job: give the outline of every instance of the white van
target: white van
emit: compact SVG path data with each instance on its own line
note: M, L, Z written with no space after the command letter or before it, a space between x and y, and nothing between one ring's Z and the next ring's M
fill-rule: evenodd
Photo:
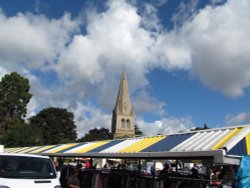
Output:
M0 153L0 188L18 188L22 187L29 188L61 188L58 177L52 162L50 158L46 156L42 156L25 154L20 154Z

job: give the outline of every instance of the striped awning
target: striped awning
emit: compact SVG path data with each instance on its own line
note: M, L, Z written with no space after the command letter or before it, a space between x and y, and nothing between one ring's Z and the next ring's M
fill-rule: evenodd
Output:
M236 127L229 127L214 129L209 129L198 131L193 131L182 133L144 137L111 140L79 143L74 143L34 147L12 148L8 148L4 149L4 152L13 153L26 153L56 156L73 156L96 157L111 157L122 158L126 157L131 158L154 158L161 157L159 158L167 157L209 157L240 156L250 154L250 126L238 126Z

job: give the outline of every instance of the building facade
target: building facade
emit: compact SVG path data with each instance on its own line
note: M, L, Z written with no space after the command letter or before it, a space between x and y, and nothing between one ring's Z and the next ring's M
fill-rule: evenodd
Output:
M113 111L112 122L112 127L111 131L112 131L113 138L123 138L134 137L135 135L135 120L134 111L130 98L128 84L125 67L124 66L123 70L120 83L117 97L115 106Z

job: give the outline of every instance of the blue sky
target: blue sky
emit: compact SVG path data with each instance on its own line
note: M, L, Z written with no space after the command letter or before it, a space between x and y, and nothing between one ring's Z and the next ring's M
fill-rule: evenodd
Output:
M116 97L123 65L126 67L131 97L136 114L136 124L147 135L152 135L160 133L170 133L188 129L206 124L212 128L250 123L250 93L249 89L250 83L250 20L250 2L246 0L147 0L86 1L46 0L41 1L28 0L20 2L19 0L0 0L0 77L11 72L16 71L29 79L33 96L28 106L28 118L41 110L49 106L66 108L74 113L79 137L83 135L90 129L96 127L102 127L111 128L111 116Z

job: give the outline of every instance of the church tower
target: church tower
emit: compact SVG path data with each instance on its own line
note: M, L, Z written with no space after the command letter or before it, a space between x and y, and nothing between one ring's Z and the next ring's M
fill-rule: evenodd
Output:
M130 101L129 91L128 84L125 67L124 66L123 71L121 78L119 89L117 97L115 106L113 111L112 124L112 132L113 138L121 138L134 137L135 133L135 125L134 110Z

